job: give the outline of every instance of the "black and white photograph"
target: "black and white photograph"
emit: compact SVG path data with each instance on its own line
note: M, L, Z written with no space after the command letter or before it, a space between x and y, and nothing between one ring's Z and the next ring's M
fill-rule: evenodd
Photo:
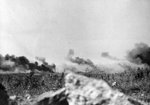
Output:
M0 105L150 105L150 0L0 0Z

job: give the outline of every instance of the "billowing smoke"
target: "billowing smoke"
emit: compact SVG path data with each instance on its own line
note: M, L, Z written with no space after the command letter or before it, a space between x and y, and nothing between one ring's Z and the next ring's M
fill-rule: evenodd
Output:
M54 64L49 65L47 61L46 62L46 58L42 57L34 57L43 64L40 64L43 66L41 67L46 67L46 68L51 70L52 71L56 71L56 65Z
M78 57L73 57L74 55L74 50L72 49L70 49L68 55L67 54L67 59L73 63L75 63L79 65L87 65L93 68L94 67L96 67L93 62L89 59L86 59Z
M101 55L102 57L107 58L113 60L120 60L117 58L112 56L107 52L102 52Z
M47 60L43 57L35 57L37 60L46 65L49 64L45 61Z
M15 62L12 61L8 59L4 59L6 58L1 55L0 56L0 69L3 70L7 71L9 68L9 71L11 67L12 69L15 65Z
M67 56L67 60L68 60L73 63L78 65L73 66L69 65L65 65L64 67L65 71L66 69L70 70L74 72L80 70L81 72L96 73L100 73L104 72L108 73L121 72L125 70L121 67L121 66L116 63L110 64L104 65L106 64L94 64L90 59L86 59L79 57L74 57L75 53L74 54L74 50L70 49ZM118 63L120 59L110 56L109 53L105 52L101 54L103 55L101 56L108 58L112 60L113 58L113 60L117 60Z
M44 57L44 59L40 58L37 59L40 60L42 63L39 65L37 61L35 62L30 62L25 56L21 56L17 57L16 56L7 54L7 55L4 56L0 55L0 70L5 71L11 71L20 70L19 72L33 71L37 70L42 71L54 72L56 67L56 66L55 64L49 65L46 61Z
M9 60L5 60L1 63L1 67L4 68L11 68L15 66L15 62Z
M143 43L137 43L136 45L135 43L135 48L134 48L130 51L127 53L127 59L131 62L137 64L146 64L150 66L150 48L147 44Z

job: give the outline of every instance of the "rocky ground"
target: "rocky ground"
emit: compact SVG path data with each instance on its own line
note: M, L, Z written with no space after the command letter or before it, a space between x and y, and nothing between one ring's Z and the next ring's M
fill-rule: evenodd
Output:
M46 92L38 96L32 97L30 97L30 95L25 96L27 97L11 97L11 100L9 103L9 105L149 105L149 103L145 103L141 101L135 99L122 93L117 90L112 89L104 80L99 80L90 78L72 73L68 73L65 77L65 83L64 87L54 92L50 91L51 92ZM0 89L5 92L4 88ZM8 98L6 96L6 100L9 100ZM4 104L4 105L8 105L8 104Z

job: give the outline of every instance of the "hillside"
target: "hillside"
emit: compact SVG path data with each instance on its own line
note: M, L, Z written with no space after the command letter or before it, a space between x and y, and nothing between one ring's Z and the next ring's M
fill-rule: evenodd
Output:
M1 83L5 86L8 93L10 95L24 96L27 94L31 94L29 95L34 96L44 93L42 92L53 91L60 89L64 84L64 77L65 73L58 73L40 72L42 73L37 73L31 74L33 73L27 73L5 74L1 74L0 77L0 83ZM142 101L150 102L150 70L148 69L139 69L135 70L130 70L120 73L111 74L103 73L94 73L90 72L88 73L78 72L78 74L84 75L88 77L105 80L111 87L120 91L124 93L137 99L144 100Z
M63 75L59 73L48 73L44 72L46 73L35 74L31 75L31 74L20 73L12 74L0 74L0 83L2 83L5 87L9 95L16 95L21 96L19 95L24 96L26 94L34 95L38 95L46 91L55 90L56 90L62 87L63 81L62 77Z

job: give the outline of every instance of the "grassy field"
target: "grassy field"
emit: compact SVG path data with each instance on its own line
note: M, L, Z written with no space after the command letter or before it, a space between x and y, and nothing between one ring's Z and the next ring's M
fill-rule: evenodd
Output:
M26 94L34 95L38 95L44 92L52 90L53 91L58 89L62 87L64 85L62 85L63 83L62 74L58 73L44 73L36 75L31 76L30 74L26 74L20 73L18 74L1 74L0 77L0 83L2 83L6 88L9 95L20 95L22 96Z
M9 95L19 95L24 96L25 94L29 94L33 96L36 95L38 95L44 92L49 91L54 91L64 86L64 75L61 73L50 73L46 72L44 73L32 75L28 74L1 74L0 77L0 83L1 83L5 86L7 90ZM87 73L82 73L80 72L79 74L85 75L85 76L94 78L101 79L105 80L112 88L117 89L122 92L130 96L134 97L143 101L150 102L150 69L137 69L135 70L128 70L124 72L120 73L111 74L101 73L91 73L93 72ZM115 82L117 83L115 85L111 85Z

